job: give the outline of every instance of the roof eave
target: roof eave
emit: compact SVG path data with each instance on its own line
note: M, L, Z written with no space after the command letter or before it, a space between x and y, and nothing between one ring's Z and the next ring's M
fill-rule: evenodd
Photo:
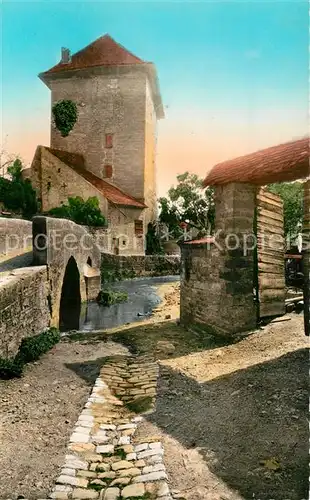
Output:
M149 207L146 206L148 205L140 204L142 205L137 205L121 203L112 202L111 200L108 200L112 203L117 206L129 208L143 210Z

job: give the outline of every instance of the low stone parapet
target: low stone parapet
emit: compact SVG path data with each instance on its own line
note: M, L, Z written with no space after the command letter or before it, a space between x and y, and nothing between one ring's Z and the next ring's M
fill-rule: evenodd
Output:
M13 358L16 354L23 338L29 337L37 334L48 328L50 320L50 313L48 303L48 289L47 270L46 266L37 266L35 267L22 268L11 272L1 274L0 283L0 356L6 358Z

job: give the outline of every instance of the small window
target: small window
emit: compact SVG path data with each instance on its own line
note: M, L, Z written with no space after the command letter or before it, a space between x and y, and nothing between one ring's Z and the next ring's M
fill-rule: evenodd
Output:
M112 165L105 165L104 168L104 172L103 174L105 178L111 178L113 174L113 170Z
M106 134L105 137L105 147L108 148L112 148L113 146L113 134Z
M135 235L138 236L142 236L143 234L143 221L141 220L135 220L134 225L135 223Z

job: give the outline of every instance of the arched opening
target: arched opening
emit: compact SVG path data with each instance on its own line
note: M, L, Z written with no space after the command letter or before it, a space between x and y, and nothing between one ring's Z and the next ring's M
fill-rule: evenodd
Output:
M90 267L92 267L92 259L89 257L88 256L87 263Z
M59 318L59 327L61 331L67 331L77 329L79 328L79 322L81 306L80 279L80 274L75 260L72 256L68 262L66 268L62 287Z

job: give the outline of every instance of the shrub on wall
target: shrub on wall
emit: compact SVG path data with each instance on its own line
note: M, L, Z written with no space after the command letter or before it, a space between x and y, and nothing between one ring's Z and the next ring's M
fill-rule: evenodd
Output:
M52 111L56 128L60 131L61 135L64 137L68 136L70 132L73 128L77 120L78 113L76 104L70 100L60 100L52 107Z
M29 338L23 339L16 357L12 360L3 358L0 358L0 379L9 379L15 377L21 377L25 364L35 361L43 354L52 348L60 339L60 332L55 328L50 328L49 330Z
M90 197L85 201L80 197L70 197L67 204L54 208L49 211L49 215L53 216L53 217L69 219L78 224L96 227L101 227L106 225L106 220L99 207L99 202L97 197Z
M30 218L38 212L38 203L36 193L28 179L24 180L22 177L22 162L17 158L8 169L9 178L0 177L0 201L6 210L14 212L21 213L23 217Z

